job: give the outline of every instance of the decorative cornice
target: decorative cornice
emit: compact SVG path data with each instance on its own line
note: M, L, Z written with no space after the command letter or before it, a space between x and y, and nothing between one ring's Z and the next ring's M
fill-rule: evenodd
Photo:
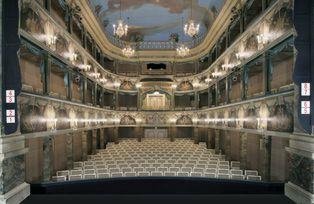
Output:
M243 5L246 0L241 0L227 1L223 7L217 18L214 22L203 42L196 47L190 50L190 56L183 58L178 58L175 51L156 50L142 51L137 51L137 57L132 58L128 58L124 57L121 53L121 49L111 44L104 33L91 9L89 1L83 0L78 0L77 4L81 9L81 14L83 18L82 22L86 28L94 38L98 45L102 46L103 50L108 55L113 58L120 60L137 62L135 61L174 61L179 62L192 61L207 54L221 35L226 29L230 22L230 16L234 7L238 7L239 4Z

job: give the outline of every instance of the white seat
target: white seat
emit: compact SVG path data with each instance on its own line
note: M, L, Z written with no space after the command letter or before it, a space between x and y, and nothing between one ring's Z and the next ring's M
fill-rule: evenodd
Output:
M191 172L190 175L192 177L201 177L204 175L200 172Z
M191 174L188 172L177 172L177 176L186 177L187 177Z
M82 178L82 175L81 174L79 175L70 175L69 178L70 181L79 180L83 179Z
M156 171L152 171L151 174L151 176L163 176L163 172Z
M237 170L231 169L230 172L231 174L236 175L243 175L243 171L241 170Z
M249 175L247 175L247 180L256 181L261 181L261 176Z
M214 168L207 168L206 170L205 168L205 173L212 173L216 174L217 172L218 171Z
M136 172L143 172L144 170L144 168L142 167L137 167L133 168L133 171Z
M132 168L128 167L126 168L122 168L121 170L123 173L128 172L132 172Z
M229 179L230 177L230 175L228 174L218 173L217 176L217 178L222 179Z
M164 174L164 176L176 176L176 172L169 172L165 171Z
M249 176L248 175L254 176L258 176L258 171L254 170L245 170L245 175Z
M138 172L138 176L141 177L146 176L150 176L150 172Z
M216 176L216 173L204 173L204 177L212 178L216 178L217 174Z
M126 172L123 174L127 177L136 177L137 175L137 173L135 172Z
M111 173L115 173L120 172L120 169L118 168L110 168L109 171Z
M95 174L95 170L93 169L85 169L84 172L84 174Z
M229 170L225 169L218 169L218 173L221 174L229 174Z
M80 175L84 172L81 170L71 170L70 173L70 175Z
M96 174L84 174L84 179L95 179L96 178Z
M202 168L195 168L194 167L193 172L203 173L204 171L204 169Z
M65 176L52 176L52 181L57 182L66 181L67 177Z
M113 178L119 177L123 177L123 173L121 172L112 172L114 173L110 173L110 176Z
M69 175L69 171L67 170L63 170L65 171L57 171L57 176L63 176L67 177Z
M240 180L244 180L245 176L244 178L244 175L242 175L232 174L231 177L231 179Z
M179 172L180 170L180 168L178 167L171 167L170 166L169 171L174 172Z

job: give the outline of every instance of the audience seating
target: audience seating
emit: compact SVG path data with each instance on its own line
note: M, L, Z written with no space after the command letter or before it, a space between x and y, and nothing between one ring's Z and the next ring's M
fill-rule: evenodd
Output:
M139 142L134 139L127 139L121 140L119 144L108 143L105 149L97 150L97 154L93 155L88 155L88 160L83 162L74 162L73 169L57 171L56 176L52 176L52 181L57 182L69 180L92 179L103 178L157 176L197 177L242 180L261 181L261 177L256 170L240 170L240 162L236 161L226 161L224 155L216 154L214 149L206 149L206 143L194 144L192 140L186 139L176 139L175 142L170 142L168 139L148 138Z

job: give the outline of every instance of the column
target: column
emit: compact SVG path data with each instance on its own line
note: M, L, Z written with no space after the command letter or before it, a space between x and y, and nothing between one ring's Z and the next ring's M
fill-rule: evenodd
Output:
M72 134L68 134L67 136L66 134L66 144L67 160L67 169L72 169L73 167L73 161L74 163L73 154L73 136Z
M268 181L270 180L270 171L271 153L271 137L269 136L262 136L260 140L260 154L259 169L259 173L262 177L263 180Z
M211 149L214 145L213 143L212 145L212 136L213 132L212 129L208 128L207 130L207 134L206 145L207 149Z
M231 156L231 136L228 131L224 131L225 134L224 135L225 150L226 160L230 160Z
M100 144L100 149L104 149L105 145L105 139L104 130L102 127L100 130L100 142L99 140Z
M96 154L97 144L97 129L93 129L95 130L92 130L92 154Z
M87 160L87 132L83 131L82 134L82 158L83 162L85 160Z
M114 127L113 132L113 140L115 144L118 144L119 143L118 132L118 127Z
M215 136L215 153L218 154L220 153L219 141L220 135L220 130L218 129L216 129L214 130L215 134L214 132Z
M194 127L194 132L193 136L194 138L194 144L199 144L199 131L198 127Z
M172 142L176 141L175 140L176 131L176 127L172 126L170 127L169 127L168 131L171 143Z
M247 136L248 138L247 133L240 133L240 161L241 169L245 169L247 165Z
M135 131L136 137L138 142L141 142L143 135L143 129L141 127L137 126L135 127Z
M53 138L52 136L48 136L43 138L43 175L43 181L50 181L51 177L53 174Z

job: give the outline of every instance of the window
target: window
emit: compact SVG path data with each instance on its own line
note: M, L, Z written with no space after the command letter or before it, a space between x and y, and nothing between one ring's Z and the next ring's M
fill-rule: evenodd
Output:
M229 101L232 102L236 102L241 100L242 90L242 73L243 72L239 71L231 74L228 79L229 81L228 86L229 84Z
M87 79L87 84L85 98L85 103L90 104L88 105L93 105L93 101L94 95L95 86L93 82L91 80Z
M217 58L218 57L223 54L223 53L226 49L226 36L224 33L220 39L218 46L218 52L217 56L218 54Z
M175 108L178 109L184 109L188 108L189 109L195 106L195 98L194 93L189 94L175 95Z
M102 101L102 94L103 90L101 86L99 85L97 85L96 98L96 105L97 105L101 107L103 106Z
M245 29L247 28L254 19L260 15L263 9L263 1L261 0L249 0L246 4L244 14L244 25Z
M90 55L93 56L93 46L92 39L89 34L87 35L86 36L86 48Z
M203 92L200 92L199 95L199 108L208 108L209 101L208 100L208 92L207 90Z
M43 94L44 90L44 83L45 73L44 62L44 58L39 49L36 48L26 43L21 46L20 53L20 64L21 74L22 90L28 92Z
M209 88L209 107L213 107L216 106L216 86L215 84L213 85Z
M74 37L74 39L78 41L82 45L83 43L82 38L83 40L82 35L82 24L78 22L75 20L74 19L72 26L72 33Z
M67 99L68 97L68 88L69 82L68 73L64 64L55 59L53 59L51 60L50 79L50 94L51 96L63 99Z
M108 109L114 109L115 106L114 93L109 92L105 91L103 95L103 99L104 107Z
M84 79L81 75L76 73L72 73L72 84L71 89L72 97L72 101L81 102L82 102L83 96Z
M61 5L60 3L61 1L56 0L52 0L51 3L51 15L62 27L67 28L67 25L65 20L66 16L66 12L64 6L66 5Z
M264 80L264 57L260 57L247 65L246 66L245 79L246 97L248 98L252 98L256 96L260 96L264 94L265 85Z
M293 82L292 75L293 77L294 58L294 54L293 41L292 39L288 41L283 43L272 49L271 49L269 54L270 56L269 77L269 88L272 93L277 92L283 90L291 89L293 86Z
M227 102L226 98L227 100L226 95L226 78L221 80L218 83L218 104L221 105L226 103Z
M240 34L241 32L241 30L240 17L236 18L238 19L235 19L230 27L229 32L229 43L228 41L229 46L235 41Z

